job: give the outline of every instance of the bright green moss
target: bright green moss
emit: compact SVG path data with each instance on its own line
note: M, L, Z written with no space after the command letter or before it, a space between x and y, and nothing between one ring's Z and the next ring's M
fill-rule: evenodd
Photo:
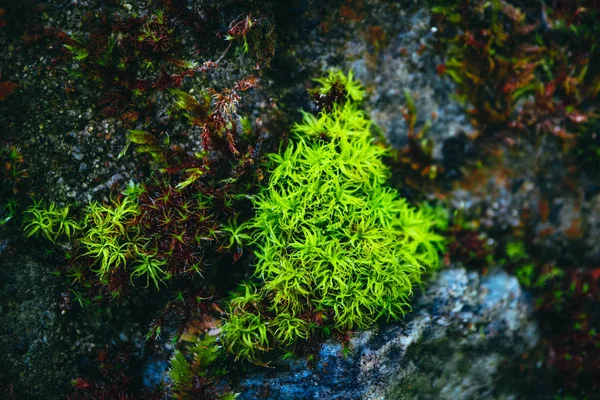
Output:
M69 217L69 206L64 207L60 207L53 203L46 206L40 202L35 204L24 212L24 220L23 229L24 233L27 238L41 234L53 243L63 235L70 239L72 234L82 229L80 225Z
M527 254L524 243L520 241L515 242L510 242L506 244L506 254L508 258L511 262L516 262L521 260L527 258Z
M160 283L170 278L170 274L164 270L166 262L157 258L155 250L148 245L148 239L141 236L138 225L133 223L140 212L135 196L140 188L129 187L130 195L123 196L120 200L107 205L92 201L85 209L84 217L78 222L71 217L69 206L61 207L53 203L48 204L36 203L25 211L23 230L26 237L42 235L54 244L59 240L75 241L78 251L77 257L87 257L93 260L89 267L96 273L101 283L107 285L112 274L119 269L129 270L131 280L138 278L146 279L146 288L152 283L158 288ZM81 267L77 267L67 275L72 278L74 283L82 281Z
M223 327L227 341L228 350L233 350L236 354L236 358L242 358L256 360L258 351L265 351L269 349L268 326L268 321L261 315L260 304L262 300L262 295L256 288L248 284L242 284L238 289L238 295L232 298L229 304L230 308L229 318Z
M315 116L303 112L303 122L294 127L295 139L286 149L270 156L270 181L253 200L257 215L247 225L252 231L257 260L255 276L261 280L260 303L255 292L253 301L245 301L249 293L233 299L229 317L222 328L228 349L240 355L254 360L256 350L274 346L288 346L298 339L306 339L317 325L315 314L324 314L338 330L366 328L379 319L397 319L407 310L414 286L420 284L424 273L437 267L442 238L433 232L436 221L431 216L412 207L385 183L390 173L381 158L387 153L386 149L373 144L369 121L357 106L358 85L349 75L342 84L353 89L354 96L347 95L343 104L335 103L330 111L325 110Z
M330 70L325 77L314 79L320 86L312 92L327 96L338 87L344 92L346 98L351 101L358 102L362 101L364 92L359 82L353 79L353 74L351 70L347 76L342 72L338 70Z
M137 234L128 231L128 223L133 220L139 211L136 202L128 197L124 197L122 201L106 206L97 202L90 203L86 210L85 220L87 228L80 241L86 251L84 255L95 259L97 266L94 271L99 275L101 281L106 281L111 271L125 266L130 255L138 252Z

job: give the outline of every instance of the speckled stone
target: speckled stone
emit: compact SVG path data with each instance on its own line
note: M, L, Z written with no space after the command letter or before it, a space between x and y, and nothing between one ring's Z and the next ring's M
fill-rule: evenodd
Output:
M459 268L441 271L425 291L415 298L413 311L401 322L354 334L351 340L351 354L345 358L340 342L329 341L322 345L318 359L310 369L305 360L282 362L274 369L258 369L240 382L237 388L241 399L433 399L501 399L514 398L510 388L498 388L495 383L502 378L501 366L513 356L531 349L538 342L538 329L531 317L532 308L530 300L520 287L516 279L499 269L484 276Z

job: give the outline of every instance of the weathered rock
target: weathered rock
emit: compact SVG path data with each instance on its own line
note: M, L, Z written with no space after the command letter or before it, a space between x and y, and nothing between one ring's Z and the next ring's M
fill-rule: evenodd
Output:
M140 311L149 309L147 303L136 304L132 302L126 307L83 309L73 301L67 312L68 304L64 304L67 295L59 279L52 275L55 267L24 251L17 251L23 248L23 244L0 240L0 399L49 400L62 400L73 390L70 382L88 371L97 368L97 350L112 348L126 349L133 358L144 359L146 352L144 337L147 332L146 324L141 325L135 317Z
M353 335L351 354L344 359L341 343L326 342L312 368L304 361L283 362L278 369L257 371L239 383L240 398L303 399L498 398L494 384L501 374L500 363L536 344L536 326L531 320L531 308L515 279L500 271L484 277L458 269L443 271L415 301L414 311L403 322ZM306 86L327 68L353 69L368 91L365 106L390 143L398 147L406 144L408 129L401 112L406 106L405 88L415 100L418 131L429 120L433 121L429 136L436 143L435 158L446 161L445 144L471 129L456 101L452 100L454 89L451 81L436 74L436 67L444 58L432 48L436 28L430 25L425 3L404 0L395 2L366 0L349 7L344 1L294 0L279 3L277 36L281 39L272 70L262 75L254 69L254 59L232 50L216 71L184 81L184 88L224 87L249 74L261 75L260 87L241 109L254 118L263 118L276 107L287 124L298 118L297 109L310 107ZM65 203L103 197L111 186L117 187L142 174L131 152L119 159L128 127L114 118L104 117L97 106L98 95L95 84L72 82L67 73L79 64L70 59L53 33L22 46L25 23L71 34L90 34L81 21L86 11L107 6L96 0L77 1L59 0L50 2L42 12L31 9L26 1L11 16L11 21L21 20L23 28L9 35L9 30L0 31L0 62L4 79L20 84L9 113L8 103L0 106L5 136L24 146L28 157L30 176L48 199ZM109 343L126 331L125 341L141 343L148 321L137 322L121 309L118 321L109 319L77 324L59 314L57 295L61 288L50 274L52 268L28 257L26 246L19 247L22 254L11 256L0 241L0 390L8 383L27 398L62 398L70 380L78 375L79 354L91 354L94 343ZM477 205L479 209L494 209L497 192L508 198L489 219L499 226L511 226L530 192L516 198L506 191L493 191L501 185L493 180L480 199L468 191L464 199L455 191L451 199ZM225 26L241 14L236 7L252 7L260 2L185 1L181 3L200 21ZM151 116L172 135L185 128L161 121L171 103L167 97L159 95L156 115ZM142 15L151 11L140 2L123 2L119 12L126 16L133 8ZM164 360L156 360L155 383L167 367ZM182 45L190 48L195 37L184 31ZM269 27L270 0L264 8L265 26ZM516 174L531 170L526 163L520 165ZM75 95L68 92L66 86L79 88ZM132 326L122 327L120 321L129 319ZM271 131L273 136L282 134L283 129ZM455 148L468 146L454 141ZM222 51L208 57L215 60ZM204 7L214 8L212 15Z
M469 399L515 398L510 389L500 390L494 385L502 376L501 365L513 356L531 349L538 341L537 325L531 321L531 304L515 279L501 270L496 270L485 276L462 269L449 269L440 273L425 291L416 298L414 309L403 322L354 334L351 340L350 355L344 356L342 343L331 341L323 344L311 368L305 360L281 362L274 369L258 370L240 382L237 387L241 399Z
M305 86L308 80L317 77L330 68L337 68L347 71L352 70L366 88L365 106L374 122L381 128L381 132L394 147L402 147L408 142L408 126L401 112L407 108L407 93L414 100L417 117L415 132L431 123L427 136L435 143L434 156L441 160L443 142L462 133L469 133L473 130L459 102L454 98L455 88L451 80L437 73L437 66L444 63L444 55L436 51L434 47L437 28L431 24L429 11L422 4L412 1L399 1L391 2L368 0L354 3L295 0L293 8L287 3L281 6L280 14L279 40L282 44L276 53L273 75L278 86L285 87L284 96L287 103L293 102L303 108L309 107L309 101L301 104L300 100L306 99Z
M60 328L61 321L56 294L58 283L50 273L52 269L35 262L31 257L24 255L15 256L4 252L0 257L0 333L0 399L4 391L9 389L14 392L17 398L30 399L46 397L51 400L53 392L64 393L69 381L68 377L74 377L76 373L76 360L72 359L71 346Z
M160 130L175 138L184 136L174 141L193 152L198 151L199 135L187 137L188 126L167 118L173 105L173 96L166 91L153 91L152 106L142 111L150 115L134 123L124 121L123 115L106 115L102 106L108 96L120 91L119 85L104 87L86 76L74 80L72 73L81 69L81 63L74 59L64 47L66 38L88 38L93 34L109 36L110 32L99 32L86 21L86 15L94 12L104 16L109 15L125 20L138 16L148 16L161 9L151 1L130 1L116 6L115 2L55 0L39 8L27 1L7 6L7 15L11 22L9 26L0 30L0 81L16 82L19 86L7 102L0 102L0 120L3 130L0 143L18 144L23 150L32 186L41 192L45 199L61 203L86 202L92 199L108 199L110 190L117 191L131 179L141 179L147 176L144 163L131 151L120 154L125 149L127 132L131 129ZM176 22L177 36L180 41L176 58L188 59L200 65L206 61L217 61L226 46L218 35L230 24L246 14L260 18L260 37L252 44L261 50L264 40L267 54L260 54L261 60L268 59L271 39L270 2L261 0L250 2L226 2L210 0L192 3ZM199 92L210 87L219 90L233 86L237 80L257 74L255 54L244 54L233 45L216 70L186 78L180 88ZM241 108L248 102L252 105L264 101L265 96L252 94L257 97L243 96ZM205 30L199 33L182 21L189 18ZM138 68L136 78L145 79L143 68ZM203 54L197 52L198 42Z

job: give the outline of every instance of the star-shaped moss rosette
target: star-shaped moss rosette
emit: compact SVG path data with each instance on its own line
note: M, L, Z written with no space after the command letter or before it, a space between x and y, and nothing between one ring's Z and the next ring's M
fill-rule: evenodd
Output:
M396 191L385 184L390 172L381 160L388 150L374 144L370 130L370 122L359 107L362 90L352 76L335 72L316 82L339 79L339 84L329 84L330 88L352 87L330 107L324 107L317 116L303 112L303 121L294 127L295 138L284 150L269 156L270 181L253 200L256 216L245 225L251 233L257 259L255 273L258 284L243 284L230 302L229 315L222 327L226 348L240 358L258 361L260 352L275 347L288 349L299 339L306 339L318 329L345 331L357 328L367 328L380 319L398 319L408 308L414 286L421 284L424 273L437 267L443 239L434 232L435 219L411 206Z

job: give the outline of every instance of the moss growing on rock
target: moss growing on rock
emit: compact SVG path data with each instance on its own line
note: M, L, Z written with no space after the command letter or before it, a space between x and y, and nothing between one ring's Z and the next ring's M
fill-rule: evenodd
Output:
M379 319L398 319L408 308L413 286L421 284L423 273L438 266L438 253L443 239L432 231L436 221L408 204L396 191L385 184L390 172L381 159L388 151L374 144L370 131L370 122L358 107L357 84L351 76L330 87L344 90L345 96L334 96L341 99L315 116L303 112L303 121L294 127L295 139L286 149L270 156L270 181L253 200L257 215L247 225L252 231L257 260L255 274L262 286L255 292L246 287L245 293L231 300L230 314L223 327L225 341L229 350L243 358L256 359L256 351L276 346L287 347L299 339L306 339L318 326L331 327L340 331L368 327Z

